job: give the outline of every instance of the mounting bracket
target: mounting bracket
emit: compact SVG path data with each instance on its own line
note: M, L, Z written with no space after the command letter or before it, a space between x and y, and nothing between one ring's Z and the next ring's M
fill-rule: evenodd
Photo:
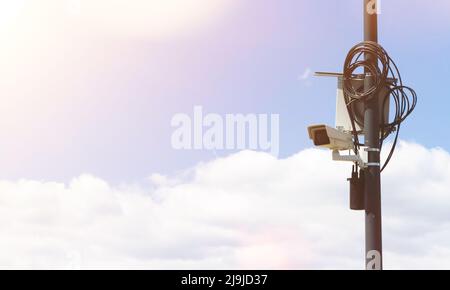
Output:
M367 163L364 162L362 158L358 155L341 155L339 151L337 150L333 150L332 154L334 162L335 161L340 161L357 163L360 168L363 168L361 169L367 168Z

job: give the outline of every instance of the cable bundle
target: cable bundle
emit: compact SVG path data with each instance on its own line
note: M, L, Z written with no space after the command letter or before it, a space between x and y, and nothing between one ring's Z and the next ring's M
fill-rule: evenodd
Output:
M402 80L398 67L382 46L374 42L367 41L358 44L351 49L347 56L344 66L344 80L343 89L349 115L352 123L355 147L355 153L358 153L361 145L358 140L358 132L356 129L356 124L363 125L359 119L355 115L354 104L357 102L365 102L376 96L382 98L383 109L392 96L395 112L392 122L385 123L386 116L382 115L380 127L381 138L380 139L380 148L382 148L384 142L391 134L395 132L395 136L393 145L387 159L381 169L382 172L386 167L391 159L396 147L402 122L410 115L415 108L417 103L417 96L414 90L410 87L404 86ZM361 80L361 77L365 80L369 81L368 85L363 85L362 88L355 85L357 80ZM358 74L358 70L364 70L363 74ZM379 96L383 91L387 91L387 94Z

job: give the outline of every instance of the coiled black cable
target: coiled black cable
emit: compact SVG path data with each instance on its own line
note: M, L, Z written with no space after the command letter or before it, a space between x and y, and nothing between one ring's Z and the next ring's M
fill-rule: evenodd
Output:
M394 105L394 109L393 120L385 122L386 117L383 109L382 109L380 129L380 148L382 148L384 141L395 131L395 135L391 150L384 164L381 169L382 172L389 163L394 153L397 143L402 122L412 113L417 104L417 94L411 87L404 86L399 69L395 63L383 47L375 42L366 41L356 45L350 50L344 63L343 76L343 90L348 112L351 120L354 139L354 150L357 155L362 144L359 143L358 137L359 133L356 129L356 124L363 126L363 122L355 115L355 104L359 102L365 102L377 95L382 98L382 108L384 108L392 97ZM356 85L363 79L364 85ZM384 92L388 92L383 96L379 95Z

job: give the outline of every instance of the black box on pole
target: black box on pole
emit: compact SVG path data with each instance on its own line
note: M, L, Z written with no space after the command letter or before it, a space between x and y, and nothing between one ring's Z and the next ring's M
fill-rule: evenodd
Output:
M364 182L364 170L361 170L359 174L356 170L353 170L352 175L352 177L348 179L348 180L350 184L350 206L351 210L355 210L357 211L364 210L365 208Z

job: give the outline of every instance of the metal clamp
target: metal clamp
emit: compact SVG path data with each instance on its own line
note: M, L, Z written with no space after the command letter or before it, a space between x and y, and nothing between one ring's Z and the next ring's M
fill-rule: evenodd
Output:
M372 162L373 163L366 163L366 166L369 167L380 167L381 166L380 163L376 163Z
M365 148L364 151L367 152L380 152L382 151L378 148Z

